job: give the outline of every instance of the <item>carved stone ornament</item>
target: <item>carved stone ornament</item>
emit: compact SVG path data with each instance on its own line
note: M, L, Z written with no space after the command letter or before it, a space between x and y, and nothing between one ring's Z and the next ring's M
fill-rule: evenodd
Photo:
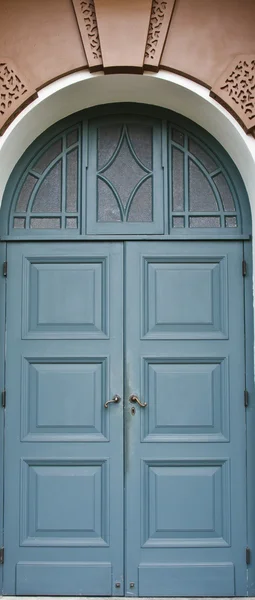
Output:
M152 0L152 7L145 53L144 65L151 69L158 69L167 33L175 4L175 0Z
M83 44L89 67L91 71L100 69L102 66L102 56L99 35L96 14L94 0L72 0Z
M0 58L0 135L2 135L9 123L24 106L27 102L37 96L36 92L25 79L24 76L19 73L14 63L10 59Z
M227 68L212 86L211 95L217 99L222 103L232 112L233 112L247 133L252 132L255 127L255 55L239 55L229 64Z

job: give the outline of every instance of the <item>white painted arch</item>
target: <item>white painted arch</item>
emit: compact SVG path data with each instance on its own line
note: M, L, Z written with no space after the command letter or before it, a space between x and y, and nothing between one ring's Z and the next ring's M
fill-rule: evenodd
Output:
M255 139L245 133L237 122L228 112L209 96L209 90L202 86L182 76L161 70L159 73L146 73L145 75L117 74L106 76L102 73L92 74L84 70L65 77L51 84L39 91L38 98L22 111L12 123L0 139L0 206L2 201L5 186L14 167L19 159L30 144L44 131L50 126L66 116L86 108L112 102L137 102L164 107L172 110L192 120L204 128L219 141L234 161L244 181L250 202L253 226L253 236L255 232ZM253 251L255 260L255 247Z

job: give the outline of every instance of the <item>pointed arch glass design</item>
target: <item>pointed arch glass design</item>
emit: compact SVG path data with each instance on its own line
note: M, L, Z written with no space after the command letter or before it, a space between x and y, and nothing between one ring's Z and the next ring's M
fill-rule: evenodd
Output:
M103 126L98 129L97 182L97 188L98 192L97 199L98 212L97 217L98 222L152 222L152 216L152 130L148 125L133 125L111 126Z

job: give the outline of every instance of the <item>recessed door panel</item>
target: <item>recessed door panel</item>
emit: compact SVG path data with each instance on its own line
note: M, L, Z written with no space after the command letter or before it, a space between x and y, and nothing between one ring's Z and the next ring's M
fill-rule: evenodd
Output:
M109 386L109 357L90 356L79 359L58 357L23 359L21 374L22 380L21 405L21 441L43 441L47 442L72 441L109 441L109 412L101 410L107 399L107 390Z
M94 339L101 339L108 336L108 307L109 303L108 292L108 258L95 256L91 253L90 257L78 256L51 256L47 255L38 257L31 256L23 258L23 297L24 309L22 317L23 338L45 339L78 339L83 338Z
M143 275L145 283L142 294L143 298L143 336L156 339L216 339L226 337L228 332L227 309L227 297L226 257L205 255L198 256L182 256L170 257L162 252L161 256L143 257L142 262Z
M176 358L166 356L142 358L142 375L141 388L142 396L148 399L149 410L144 413L143 424L142 441L151 442L209 442L229 441L229 365L228 358L215 358L203 356Z

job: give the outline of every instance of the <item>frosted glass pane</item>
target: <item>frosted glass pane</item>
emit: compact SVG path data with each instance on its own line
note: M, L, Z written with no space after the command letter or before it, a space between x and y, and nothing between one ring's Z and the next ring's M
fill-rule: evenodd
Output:
M24 229L25 227L25 219L23 218L14 218L13 225L14 229Z
M132 155L126 140L124 139L117 157L108 169L104 171L103 175L111 182L116 190L124 208L125 208L130 196L136 185L145 175L145 171L141 168Z
M172 140L176 143L177 143L182 146L184 146L184 134L182 132L175 129L172 129Z
M221 172L220 174L214 177L213 179L217 187L221 197L223 205L225 211L235 211L235 207L233 197L228 184L223 174Z
M136 124L128 126L128 130L131 142L135 152L140 160L148 169L152 169L152 130L150 127Z
M75 217L69 217L67 218L66 219L66 228L71 229L77 229L77 218Z
M209 217L190 217L189 221L190 227L191 228L218 228L221 226L220 223L220 217L211 217L207 216Z
M184 228L184 217L173 217L173 227L176 228Z
M76 129L67 134L67 148L74 144L78 141L78 130Z
M206 177L192 160L189 160L189 203L190 211L193 212L201 211L206 212L210 212L219 211L218 206L214 194L210 185Z
M172 148L172 185L173 207L173 211L182 211L184 207L184 169L183 165L184 159L184 153L176 148Z
M225 226L229 228L233 228L237 227L237 218L234 216L230 216L232 217L225 217Z
M117 146L120 137L121 131L121 125L109 125L107 126L103 126L98 129L98 154L97 159L98 169L102 169L108 162L112 156Z
M18 200L16 206L16 211L19 212L26 212L30 197L33 190L38 180L37 178L29 174L28 174L24 182L19 194Z
M66 158L67 162L67 171L66 194L66 201L67 205L66 208L67 212L77 212L77 200L78 192L77 194L78 182L78 148L68 153Z
M60 229L60 218L35 218L35 217L30 219L30 228L33 229Z
M62 165L60 160L51 170L46 176L42 182L39 188L34 201L32 212L40 213L59 212L61 208L61 190L62 184L61 180L62 174Z
M152 222L152 182L151 177L144 182L136 193L131 205L128 217L129 222Z
M34 170L39 173L42 174L44 171L57 156L61 153L62 149L62 140L60 139L47 149L45 153L41 156L37 162L33 167Z
M217 165L215 162L207 152L198 144L192 139L190 137L189 142L189 150L202 164L207 170L209 173L217 169Z
M98 179L98 222L121 222L121 216L119 208L116 200L112 191L106 183L100 179Z

